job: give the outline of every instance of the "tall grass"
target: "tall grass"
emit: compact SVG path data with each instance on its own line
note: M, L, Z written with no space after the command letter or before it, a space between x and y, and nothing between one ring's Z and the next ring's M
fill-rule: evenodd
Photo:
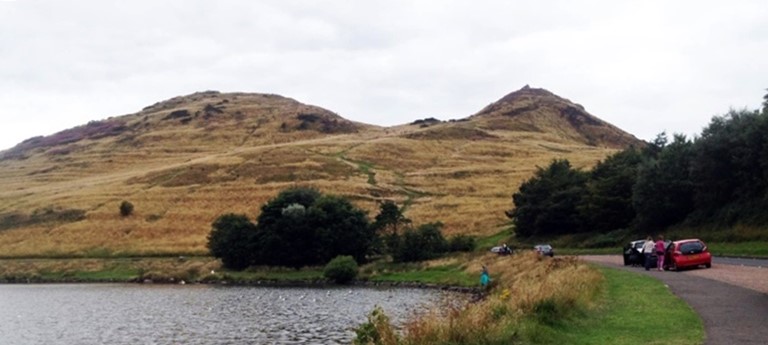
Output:
M603 279L601 274L576 258L541 258L536 253L528 252L505 257L487 255L474 259L471 264L471 270L479 271L482 264L486 264L491 274L493 281L492 285L484 299L476 303L472 303L462 308L431 312L406 324L404 328L402 338L393 340L389 338L383 339L376 344L506 344L515 343L534 336L524 329L525 321L533 319L538 323L555 324L576 316L587 311L594 305L601 289Z

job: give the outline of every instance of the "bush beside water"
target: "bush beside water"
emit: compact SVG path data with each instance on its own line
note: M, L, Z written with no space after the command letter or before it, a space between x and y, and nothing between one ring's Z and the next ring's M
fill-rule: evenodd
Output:
M339 284L344 284L349 282L356 278L358 273L358 265L352 256L337 256L326 265L323 273L325 277Z

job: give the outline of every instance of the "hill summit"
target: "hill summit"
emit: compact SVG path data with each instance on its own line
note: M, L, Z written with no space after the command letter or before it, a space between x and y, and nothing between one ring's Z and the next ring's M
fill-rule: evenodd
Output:
M215 218L226 213L242 213L255 220L262 204L286 188L299 185L313 187L325 193L345 196L374 216L382 200L392 200L404 207L405 215L416 224L439 221L445 224L444 232L483 235L496 233L509 222L504 213L511 207L511 196L522 182L553 159L569 159L574 167L589 168L616 150L643 142L586 112L582 107L545 90L523 87L467 118L445 121L431 118L386 128L347 120L332 111L273 94L200 92L155 103L135 113L92 122L48 136L31 138L0 154L0 248L6 257L52 255L56 256L204 254L207 235ZM136 207L130 215L121 215L120 206L125 200Z
M639 140L635 137L608 123L586 112L583 106L572 102L542 88L532 88L527 85L521 89L505 96L486 107L471 117L485 121L490 128L499 129L549 133L576 141L581 141L589 145L619 148L638 144Z

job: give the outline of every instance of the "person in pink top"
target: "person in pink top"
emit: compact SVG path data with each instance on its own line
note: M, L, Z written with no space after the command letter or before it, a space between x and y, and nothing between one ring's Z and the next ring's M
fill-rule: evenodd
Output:
M657 256L657 263L658 269L659 271L663 271L664 258L665 254L665 244L663 235L659 235L658 238L657 242L655 244L655 249Z

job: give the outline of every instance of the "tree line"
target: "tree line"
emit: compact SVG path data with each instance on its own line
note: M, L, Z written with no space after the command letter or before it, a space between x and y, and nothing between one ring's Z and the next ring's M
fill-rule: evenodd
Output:
M240 269L260 265L296 267L323 265L340 256L349 256L359 264L377 256L391 256L394 262L406 262L430 259L450 251L474 249L474 239L467 236L457 236L447 240L441 232L442 222L424 224L414 228L411 220L405 217L401 208L391 201L380 203L380 212L372 223L368 218L366 212L356 207L344 197L332 195L324 195L314 188L296 187L284 190L261 207L261 211L255 223L243 214L224 214L213 222L207 245L212 255L221 259L225 268Z
M671 139L664 133L659 134L654 141L642 147L631 147L611 155L588 171L573 168L567 159L553 160L548 167L539 167L532 178L524 182L512 197L515 208L506 212L513 222L518 236L524 237L584 233L606 233L621 229L627 229L638 234L654 233L677 224L695 226L706 225L729 226L740 224L758 225L768 222L768 174L768 95L765 95L762 110L733 110L721 116L715 116L701 134L691 139L681 134L674 134Z

